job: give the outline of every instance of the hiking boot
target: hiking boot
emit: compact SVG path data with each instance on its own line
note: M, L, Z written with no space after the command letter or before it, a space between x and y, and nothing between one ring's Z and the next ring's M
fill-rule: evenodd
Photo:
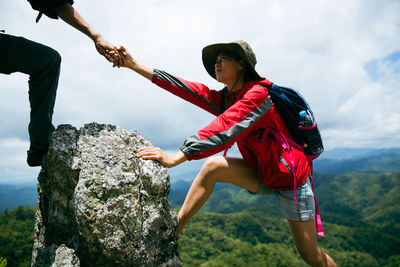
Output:
M39 150L34 148L30 148L27 152L27 162L30 167L41 166L41 164L43 157L46 153L48 151L44 150Z

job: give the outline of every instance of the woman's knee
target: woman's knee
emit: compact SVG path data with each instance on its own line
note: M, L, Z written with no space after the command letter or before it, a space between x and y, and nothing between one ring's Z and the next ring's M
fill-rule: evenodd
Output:
M215 157L211 157L207 158L207 159L202 167L201 172L200 172L204 178L209 178L216 177L212 174L216 174L221 168L226 167L226 160L224 157L218 156L213 156Z
M214 156L212 157L208 157L203 166L203 169L205 169L209 172L211 172L219 169L223 167L226 167L227 163L226 159L224 157L220 156Z

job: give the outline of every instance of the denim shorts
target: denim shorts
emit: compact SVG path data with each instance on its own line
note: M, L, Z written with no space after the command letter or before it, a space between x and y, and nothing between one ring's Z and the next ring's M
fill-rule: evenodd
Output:
M296 191L297 197L297 205L294 198L294 190L282 191L276 191L266 188L261 182L258 191L253 194L261 195L275 195L279 202L280 209L284 216L291 220L296 221L306 221L310 220L315 219L315 211L314 194L312 190L311 181L312 177L308 177L302 186L298 187Z

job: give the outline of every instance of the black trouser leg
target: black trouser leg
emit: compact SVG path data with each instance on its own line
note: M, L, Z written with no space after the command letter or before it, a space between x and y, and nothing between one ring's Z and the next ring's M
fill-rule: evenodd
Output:
M29 132L31 147L40 150L47 150L51 135L54 130L52 119L53 111L55 103L56 93L60 71L61 56L53 49L44 45L23 38L5 34L0 34L0 72L8 74L15 72L21 72L29 75L29 98L31 111L30 115Z

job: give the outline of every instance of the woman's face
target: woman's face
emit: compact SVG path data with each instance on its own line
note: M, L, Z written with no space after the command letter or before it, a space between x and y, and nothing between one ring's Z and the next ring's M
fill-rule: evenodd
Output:
M216 59L215 64L215 69L216 79L220 82L228 85L229 84L235 83L238 77L239 73L243 68L243 64L240 61L224 52L220 52Z

